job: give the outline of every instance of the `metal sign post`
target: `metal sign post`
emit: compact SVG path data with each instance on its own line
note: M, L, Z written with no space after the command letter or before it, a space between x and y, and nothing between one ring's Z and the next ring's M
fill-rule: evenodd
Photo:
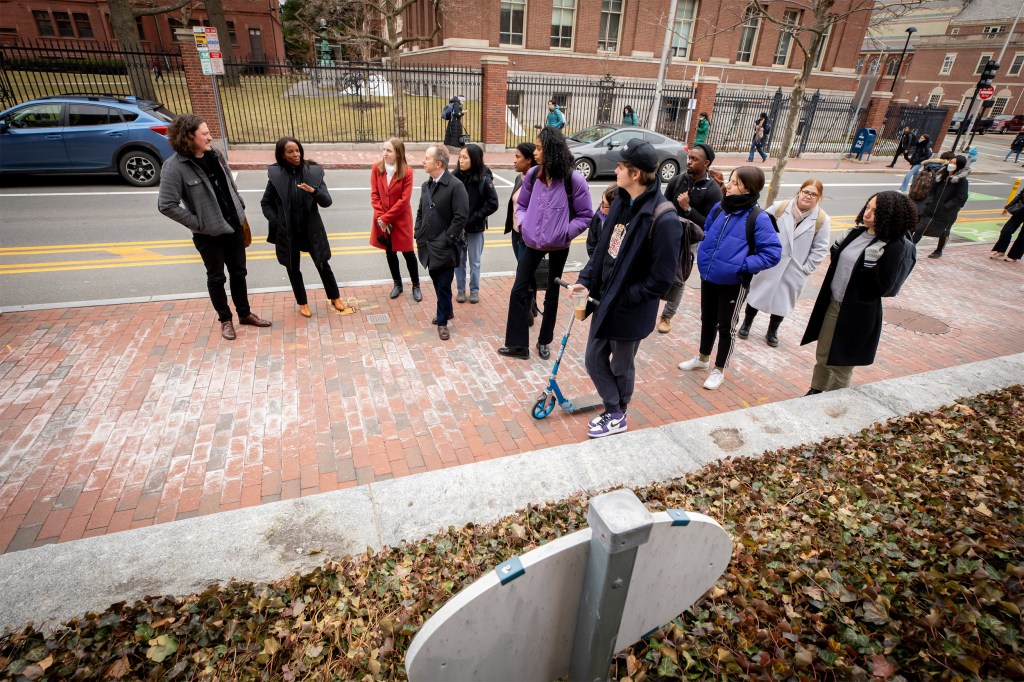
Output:
M215 106L217 112L225 161L228 161L228 148L227 131L223 115L217 80L217 75L224 75L225 71L222 53L219 50L219 38L216 28L197 26L193 28L193 33L200 59L203 74L211 76L211 81Z

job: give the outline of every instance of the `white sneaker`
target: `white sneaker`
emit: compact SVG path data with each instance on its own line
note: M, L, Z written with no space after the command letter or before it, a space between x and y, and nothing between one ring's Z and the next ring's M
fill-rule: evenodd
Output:
M704 388L710 390L714 390L720 387L724 381L724 374L721 369L715 368L711 372L703 385Z
M609 413L603 411L602 413L592 419L588 423L588 428L593 428L597 426L605 419L605 415ZM625 415L625 411L621 414Z
M689 360L678 364L678 368L687 371L708 369L710 366L710 361L702 361L699 356L697 356Z

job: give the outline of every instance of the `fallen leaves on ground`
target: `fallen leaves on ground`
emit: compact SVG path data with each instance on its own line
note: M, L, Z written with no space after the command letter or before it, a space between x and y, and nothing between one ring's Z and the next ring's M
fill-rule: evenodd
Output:
M717 583L694 607L615 658L612 676L631 681L704 679L735 680L1024 680L1022 645L1024 598L1024 387L1017 386L928 413L916 413L862 433L748 459L719 461L690 476L636 491L649 508L698 510L720 521L735 541L732 561ZM271 584L228 583L182 598L152 597L73 620L51 633L29 628L0 637L0 680L196 679L201 680L404 680L403 656L415 632L449 597L504 560L585 526L587 498L575 497L558 503L528 508L495 524L452 528L420 542L330 561L320 569Z

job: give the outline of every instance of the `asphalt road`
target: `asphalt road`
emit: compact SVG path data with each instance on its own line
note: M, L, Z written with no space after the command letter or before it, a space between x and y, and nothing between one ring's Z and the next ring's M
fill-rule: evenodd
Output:
M132 189L113 177L66 176L48 177L4 178L0 190L0 309L46 304L205 293L204 270L186 229L159 214L156 208L157 190ZM372 217L369 201L368 170L330 170L326 176L335 204L322 212L334 253L332 265L340 283L390 280L383 252L369 245L369 227ZM267 226L258 206L266 180L265 172L242 171L236 179L247 205L255 242L248 251L249 289L288 288L287 274L274 257L273 246L265 242ZM834 217L833 230L846 229L871 193L898 187L901 177L893 174L837 173L817 176L825 183L824 208ZM516 264L503 228L506 205L511 193L513 172L501 170L495 174L501 208L491 219L482 266L484 273L512 272ZM994 222L1013 181L1010 175L972 176L972 200L964 210L976 221ZM974 141L983 155L1002 158L1010 140L988 135ZM587 258L581 237L571 251L569 269L580 268ZM793 172L786 175L782 193L791 195L808 174ZM319 285L314 267L305 259L303 268L307 285ZM612 178L591 182L595 205L601 190ZM1008 163L1007 172L1020 169ZM412 199L418 202L418 186Z

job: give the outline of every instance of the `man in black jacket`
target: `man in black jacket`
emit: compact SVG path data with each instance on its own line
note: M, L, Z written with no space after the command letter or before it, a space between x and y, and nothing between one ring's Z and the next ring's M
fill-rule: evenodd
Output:
M708 145L700 142L688 151L687 172L670 179L664 194L672 203L678 215L692 221L703 229L707 216L713 207L722 200L723 193L716 179L711 176L710 168L715 158L715 151ZM659 333L668 333L671 328L671 320L677 311L684 288L684 282L675 282L669 293L657 327Z
M647 142L632 140L611 151L608 157L618 162L615 170L619 189L595 251L571 289L573 293L589 293L600 302L592 319L585 357L586 368L604 404L604 412L589 423L588 436L597 438L627 431L626 411L633 392L635 380L635 357L641 341L653 331L661 296L670 288L675 278L682 241L682 226L673 210L663 211L654 224L655 207L667 202L660 190L657 174L658 160L654 148Z
M886 167L893 168L898 159L902 156L908 159L907 155L914 142L914 136L909 125L905 125L899 140L897 149L893 158L893 162Z
M468 195L464 185L448 172L449 155L447 148L441 145L428 147L424 155L423 168L431 178L423 184L415 223L414 236L420 261L428 271L434 285L437 301L437 312L432 324L437 325L439 338L444 341L451 339L447 324L453 316L452 295L452 285L455 269L459 261L459 242L463 237L469 211Z

